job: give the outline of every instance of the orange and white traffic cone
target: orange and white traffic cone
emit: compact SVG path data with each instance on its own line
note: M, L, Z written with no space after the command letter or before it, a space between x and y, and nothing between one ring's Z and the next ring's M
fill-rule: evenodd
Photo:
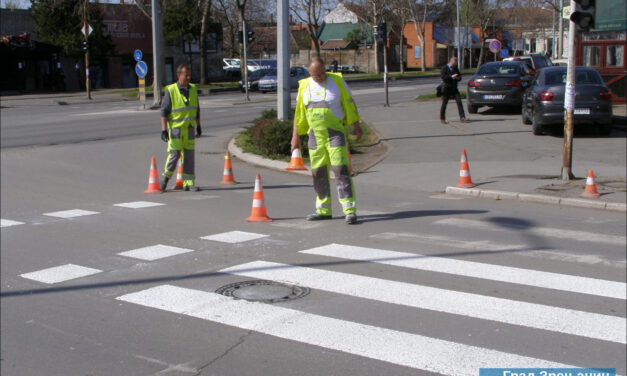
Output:
M182 174L183 168L181 163L181 159L179 159L178 164L178 168L176 178L176 184L174 188L172 189L176 190L180 190L183 189L183 179Z
M596 197L594 198L600 197L600 193L598 192L596 184L593 170L589 170L588 173L585 190L581 195L581 196L586 197Z
M466 188L471 188L475 186L471 179L470 171L469 170L469 166L465 149L462 150L460 169L460 175L459 182L455 187Z
M261 180L260 174L257 174L256 176L252 207L251 216L247 218L247 222L272 222L271 218L267 216L264 195Z
M348 154L349 168L349 172L351 172L352 174L353 170L351 160L352 159L350 151L350 145L347 141L347 150Z
M299 170L307 170L307 169L304 165L300 149L296 148L292 152L290 163L286 170L294 171Z
M160 188L160 186L158 172L156 165L156 157L153 156L151 160L151 165L149 174L149 178L147 190L143 193L158 193L162 192Z
M234 175L233 175L231 158L230 153L231 152L227 151L224 157L225 161L224 166L223 178L221 182L221 184L237 184L237 183L234 179Z

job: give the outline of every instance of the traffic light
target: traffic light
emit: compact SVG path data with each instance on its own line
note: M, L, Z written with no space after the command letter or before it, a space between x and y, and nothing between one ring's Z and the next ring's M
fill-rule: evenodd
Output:
M594 27L595 24L594 19L595 0L575 0L575 11L570 15L570 20L575 23L576 30L581 32L583 31L587 31Z
M387 28L386 22L379 22L375 27L375 33L377 40L381 43L386 44Z
M254 41L255 40L254 35L255 34L254 31L247 31L247 43L250 43Z
M239 43L243 43L243 33L242 31L238 31L237 38L237 42Z
M82 43L82 48L84 52L87 52L88 48L88 42L87 40L83 40Z

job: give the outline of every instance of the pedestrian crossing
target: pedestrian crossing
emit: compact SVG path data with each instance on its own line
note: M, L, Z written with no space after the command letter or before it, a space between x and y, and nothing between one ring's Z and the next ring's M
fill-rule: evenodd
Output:
M547 356L501 348L495 345L446 333L446 322L450 320L467 328L490 324L499 325L503 332L484 335L538 335L542 333L582 347L595 343L622 349L627 342L627 327L624 313L593 307L601 300L610 306L621 307L627 298L626 284L622 282L542 270L538 270L431 255L425 245L412 244L409 249L377 248L351 244L332 243L319 239L318 244L294 250L290 255L263 257L216 269L220 275L235 281L257 279L307 287L318 293L332 294L337 301L363 301L365 306L376 304L407 310L418 317L435 313L442 315L443 328L425 333L421 326L399 329L385 323L385 318L372 321L339 316L318 305L319 294L311 294L294 304L286 303L271 304L234 299L214 292L224 281L208 288L206 284L199 288L184 282L168 283L117 293L115 300L139 307L169 312L175 317L183 315L213 324L225 325L311 346L424 371L448 375L477 375L479 368L506 366L522 368L567 368L601 366L597 364L579 364L554 352ZM417 239L451 249L474 250L484 247L489 250L524 249L525 244L492 243L486 240L468 245L462 237L434 234L424 230L403 233L404 239ZM253 248L260 241L269 246L286 232L268 230L256 232L235 230L196 237L219 244L226 250L246 244ZM24 278L46 284L55 284L106 273L95 266L68 264L19 275ZM195 249L157 244L116 253L116 256L147 262L174 262L176 258L194 254ZM500 226L491 221L446 218L430 222L435 228L466 227L488 237ZM623 237L586 232L586 243L620 247ZM530 226L524 229L546 239L562 239L565 230ZM527 288L543 292L543 298L535 302L526 301L519 295L506 293ZM416 282L425 272L434 273L447 284L432 286ZM471 289L465 288L469 281L488 283L504 297L497 297L471 283ZM394 243L396 233L371 234L380 243ZM114 205L132 209L154 206L143 202ZM564 293L578 302L574 307L565 305ZM352 266L342 271L330 270L345 261ZM381 272L375 276L368 272L373 267ZM289 262L280 262L282 257L290 257Z

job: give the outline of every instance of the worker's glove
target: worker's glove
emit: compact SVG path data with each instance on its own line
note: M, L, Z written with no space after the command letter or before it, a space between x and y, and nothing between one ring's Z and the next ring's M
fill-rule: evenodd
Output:
M197 125L196 130L196 137L200 137L202 133L201 126L199 125Z
M169 137L168 132L167 130L162 130L161 135L161 139L165 142L167 143L169 141Z

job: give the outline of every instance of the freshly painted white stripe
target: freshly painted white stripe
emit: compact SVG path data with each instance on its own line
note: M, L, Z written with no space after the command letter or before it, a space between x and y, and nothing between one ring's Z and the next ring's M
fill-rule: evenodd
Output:
M118 300L197 318L256 332L276 337L399 365L443 374L461 376L476 376L479 368L500 365L516 365L516 367L574 367L546 360L527 357L438 339L304 312L273 305L234 299L214 293L183 288L167 285L163 285L118 297Z
M0 228L9 227L13 226L20 225L24 224L24 222L15 221L6 219L0 219Z
M443 246L450 246L463 249L487 251L492 251L515 250L528 248L523 245L517 244L506 244L496 243L489 240L469 241L461 240L451 237L439 235L429 235L414 233L402 233L387 232L369 236L375 238L389 240L403 240L424 243L435 244Z
M48 284L52 284L87 276L103 272L100 270L91 268L72 264L68 264L59 266L29 273L19 275L24 278Z
M166 205L162 203L153 202L141 201L137 201L135 202L130 202L115 204L113 206L128 208L135 209L150 207Z
M535 235L553 237L563 239L568 239L577 241L603 243L627 246L627 238L624 236L608 235L604 234L545 227L519 227L509 224L501 226L495 224L477 220L473 220L453 218L449 218L432 222L438 224L469 228L500 231L507 230L521 230L527 233Z
M238 243L268 237L269 235L238 231L229 232L218 234L201 237L201 239L209 240L228 243Z
M79 209L72 209L74 210L58 211L59 212L44 213L44 215L49 216L61 218L70 218L90 215L99 214L99 212L83 210Z
M186 253L195 251L194 250L169 246L159 244L152 246L126 251L117 254L119 255L143 260L151 261L172 256Z
M627 324L624 318L518 301L430 287L338 272L260 261L256 261L221 270L221 272L300 285L335 293L417 308L460 315L562 333L627 344L626 337Z
M330 244L325 246L302 251L301 253L383 264L413 269L430 271L517 284L607 297L626 300L627 290L626 283L526 269L460 260L448 258L427 256L419 254L393 251L337 244Z

